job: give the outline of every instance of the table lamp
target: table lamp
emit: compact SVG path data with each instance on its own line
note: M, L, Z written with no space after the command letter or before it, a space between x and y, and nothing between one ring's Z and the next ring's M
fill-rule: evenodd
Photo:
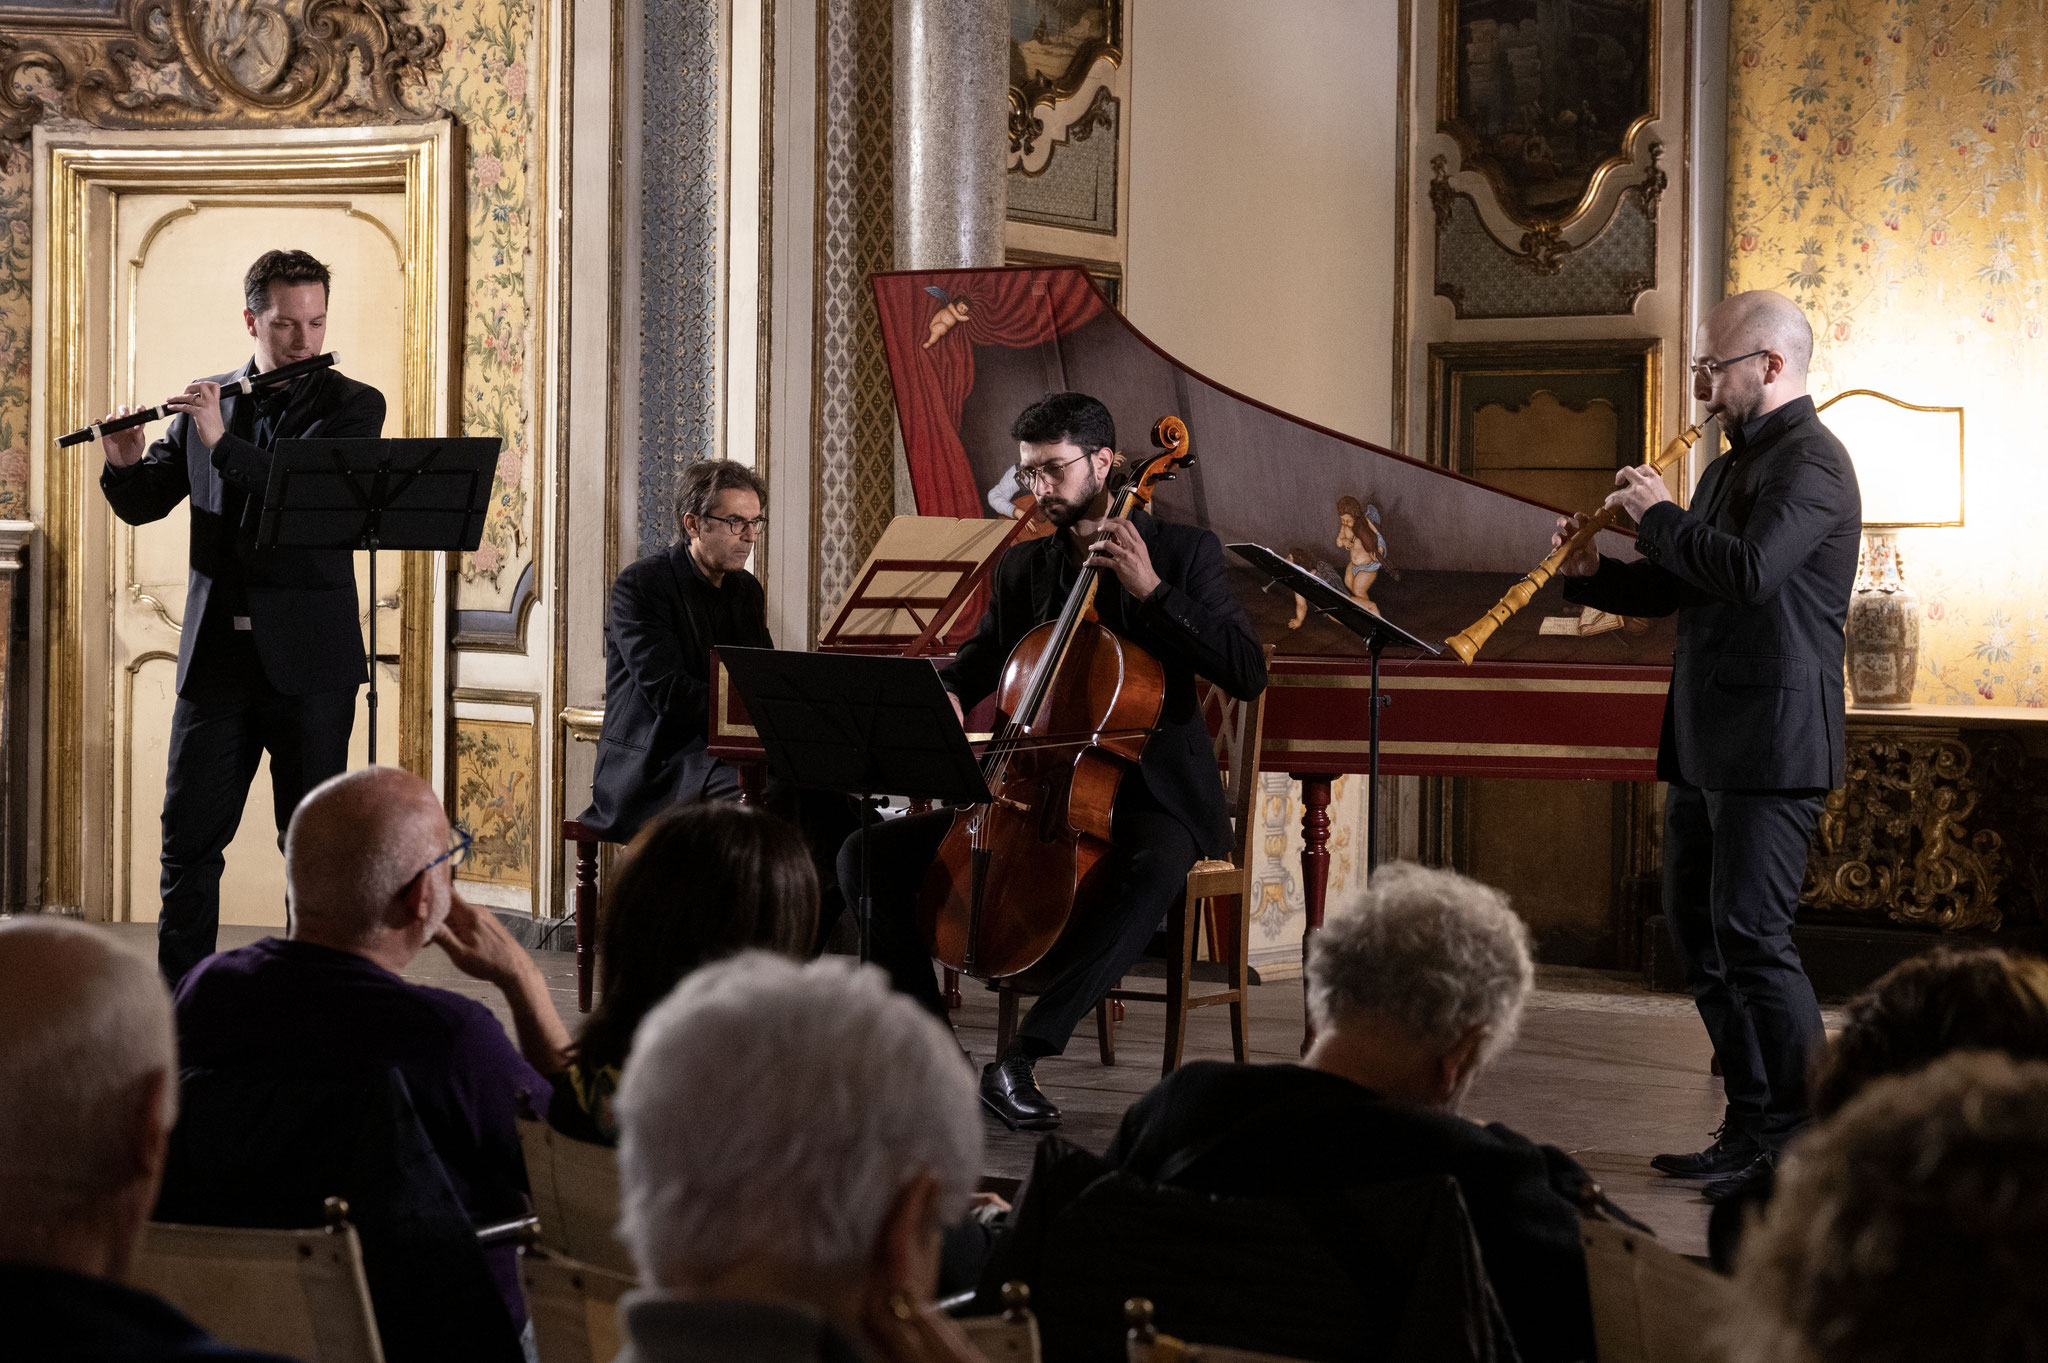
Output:
M1862 549L1846 627L1846 663L1851 695L1857 707L1901 710L1911 706L1917 670L1921 606L1907 584L1896 532L1903 528L1958 527L1963 524L1964 408L1910 404L1869 389L1851 389L1836 395L1818 407L1823 423L1843 442L1854 466L1860 487L1863 517Z

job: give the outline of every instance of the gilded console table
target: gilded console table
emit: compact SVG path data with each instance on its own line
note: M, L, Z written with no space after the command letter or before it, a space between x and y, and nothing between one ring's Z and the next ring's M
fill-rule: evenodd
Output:
M1916 706L1908 710L1849 710L1846 785L1830 795L1823 811L1802 897L1802 920L1983 935L2006 929L2037 928L2048 922L2048 709Z

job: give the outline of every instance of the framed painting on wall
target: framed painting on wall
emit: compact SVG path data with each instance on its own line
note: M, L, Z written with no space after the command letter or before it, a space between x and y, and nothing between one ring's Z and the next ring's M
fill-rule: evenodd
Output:
M1527 227L1570 222L1591 203L1604 177L1629 163L1631 138L1656 116L1658 92L1658 0L1440 0L1438 87L1439 130L1457 139L1464 167L1486 177L1504 214Z
M1044 131L1043 122L1033 111L1035 107L1060 104L1081 92L1096 61L1106 56L1113 64L1123 60L1123 0L1010 0L1010 151L1028 151Z
M1661 410L1659 370L1660 341L1653 337L1587 342L1447 343L1430 346L1430 461L1494 487L1568 511L1592 511L1612 489L1616 468L1651 459L1661 446L1656 414Z

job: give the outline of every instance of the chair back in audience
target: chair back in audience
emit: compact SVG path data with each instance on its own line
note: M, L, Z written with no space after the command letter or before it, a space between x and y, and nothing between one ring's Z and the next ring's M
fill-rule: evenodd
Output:
M958 1318L957 1323L978 1354L989 1363L1041 1363L1042 1345L1036 1319L1029 1307L1029 1288L1021 1282L1005 1282L1001 1289L1002 1313Z
M556 1131L545 1122L522 1118L517 1122L542 1246L562 1256L631 1278L636 1271L625 1248L615 1235L620 1213L620 1190L616 1151L610 1147L573 1139Z
M130 1271L129 1283L169 1302L219 1340L238 1347L316 1363L384 1363L356 1231L345 1220L345 1207L333 1198L329 1226L315 1229L247 1229L150 1223Z
M1666 1248L1651 1237L1619 1223L1588 1214L1581 1227L1597 1353L1601 1363L1717 1363L1725 1356L1715 1343L1714 1324L1725 1318L1730 1304L1730 1282Z
M611 1363L620 1352L622 1337L617 1310L618 1299L636 1284L632 1277L535 1248L521 1253L521 1278L532 1322L538 1363Z
M990 1275L1029 1282L1047 1357L1081 1362L1122 1363L1126 1352L1124 1304L1135 1296L1155 1302L1159 1326L1177 1337L1322 1363L1499 1363L1515 1356L1508 1327L1492 1291L1456 1180L1444 1175L1336 1191L1310 1199L1220 1196L1153 1182L1110 1167L1095 1155L1052 1137L1042 1144L1010 1237L990 1264Z
M341 1196L361 1239L362 1261L384 1354L389 1363L438 1363L457 1358L484 1363L521 1363L523 1353L516 1328L465 1209L419 1120L403 1076L395 1071L315 1075L189 1070L181 1078L180 1118L171 1138L156 1221L216 1227L289 1228L320 1224L327 1197Z
M1128 1327L1126 1338L1126 1363L1298 1363L1282 1356L1216 1346L1196 1344L1160 1333L1153 1324L1154 1306L1147 1298L1133 1298L1124 1305Z

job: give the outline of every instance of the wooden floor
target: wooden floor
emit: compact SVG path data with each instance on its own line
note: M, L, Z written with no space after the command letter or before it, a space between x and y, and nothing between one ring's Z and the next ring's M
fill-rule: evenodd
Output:
M1689 999L1649 993L1631 977L1574 969L1542 968L1517 1041L1476 1084L1464 1112L1566 1150L1590 1171L1614 1200L1655 1229L1663 1241L1682 1254L1704 1254L1707 1207L1693 1184L1664 1179L1649 1168L1648 1158L1659 1151L1698 1150L1720 1118L1720 1083L1709 1075L1710 1048ZM1126 1108L1158 1078L1163 1030L1160 1006L1131 1003L1117 1033L1118 1065L1100 1065L1093 1022L1085 1022L1064 1055L1040 1063L1039 1082L1066 1113L1064 1135L1098 1151L1106 1146ZM1251 1007L1252 1061L1276 1063L1297 1060L1302 1036L1302 991L1297 981L1255 987ZM965 990L957 1025L962 1043L982 1062L992 1057L996 1013L993 994L973 986ZM1019 1179L1028 1169L1037 1135L1011 1132L988 1115L987 1174L1000 1179ZM478 998L506 1018L497 991L456 972L441 953L429 949L407 973L410 978ZM1227 1008L1208 1008L1190 1015L1189 1058L1230 1058ZM573 958L568 952L536 952L559 1010L574 1032L577 1022ZM112 928L138 952L154 952L154 926L137 924ZM224 949L263 935L256 929L225 927L221 934Z

